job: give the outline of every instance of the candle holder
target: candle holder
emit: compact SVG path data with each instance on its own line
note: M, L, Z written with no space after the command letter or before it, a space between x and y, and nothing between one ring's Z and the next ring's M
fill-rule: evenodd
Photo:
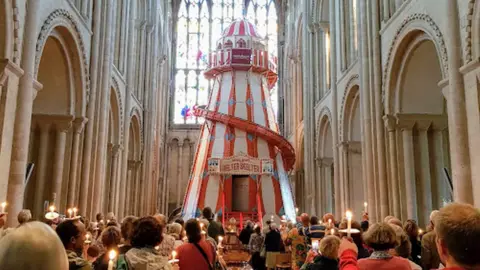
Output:
M180 260L176 259L177 253L176 251L172 251L172 259L167 262L170 263L172 265L173 265L179 262L179 261Z
M49 207L49 212L46 213L45 216L46 219L51 220L57 219L60 215L56 212L55 211L55 205L54 207L53 205Z

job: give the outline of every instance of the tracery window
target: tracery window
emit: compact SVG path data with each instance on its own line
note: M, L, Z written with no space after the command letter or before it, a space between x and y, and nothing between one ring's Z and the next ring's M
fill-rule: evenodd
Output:
M244 17L257 26L259 33L267 38L269 52L277 56L277 14L274 0L180 0L176 25L176 45L174 49L175 61L174 91L172 115L173 124L199 124L202 120L191 116L193 107L197 105L206 105L212 84L204 78L203 71L206 67L209 52L214 51L217 46L216 42L221 35L223 29L235 20ZM276 113L277 104L277 87L273 88L271 93L272 103Z

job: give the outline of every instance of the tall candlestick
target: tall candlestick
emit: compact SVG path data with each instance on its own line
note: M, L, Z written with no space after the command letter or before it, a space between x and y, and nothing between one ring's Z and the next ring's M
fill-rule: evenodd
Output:
M109 253L109 257L108 270L113 270L114 261L112 260L114 260L116 256L116 252L113 250L112 249Z
M352 213L351 211L347 211L346 213L347 223L347 236L350 237L351 237L351 227Z
M2 208L1 213L5 213L5 209L7 204L6 202L2 202L1 205L1 210Z

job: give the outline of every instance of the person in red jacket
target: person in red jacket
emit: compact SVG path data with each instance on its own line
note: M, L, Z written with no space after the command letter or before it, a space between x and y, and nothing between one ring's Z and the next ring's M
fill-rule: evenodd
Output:
M342 270L359 270L359 269L357 265L357 256L358 250L357 246L353 243L353 241L346 239L348 238L343 238L341 241L338 253L339 255L339 269Z
M436 242L438 252L441 260L445 266L444 270L480 270L480 211L472 206L467 204L455 204L451 204L440 210L435 219L435 231L437 235Z

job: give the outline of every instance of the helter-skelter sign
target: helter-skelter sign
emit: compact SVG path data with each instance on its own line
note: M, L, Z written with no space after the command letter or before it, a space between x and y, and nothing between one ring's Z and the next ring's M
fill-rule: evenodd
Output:
M199 216L202 208L210 206L216 214L221 214L223 219L240 214L260 222L265 215L285 216L294 222L296 216L295 205L287 171L291 170L295 162L294 148L279 132L270 98L270 90L277 82L277 58L270 55L266 49L266 42L258 33L255 26L244 19L234 22L224 30L222 36L216 44L216 50L208 55L208 66L204 74L209 79L214 81L207 106L197 106L194 112L195 116L205 118L205 122L202 126L189 182L182 209L182 215L185 219Z

